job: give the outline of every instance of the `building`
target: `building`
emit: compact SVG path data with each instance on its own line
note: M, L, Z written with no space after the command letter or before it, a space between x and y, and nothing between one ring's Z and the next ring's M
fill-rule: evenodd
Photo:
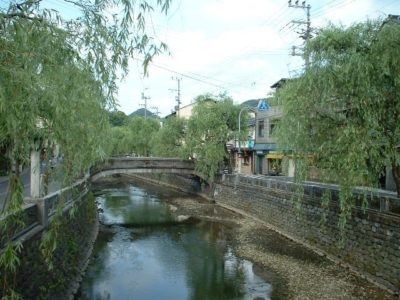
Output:
M276 127L282 115L282 108L278 106L271 106L268 100L264 100L264 102L260 102L258 106L255 122L255 142L253 150L255 165L255 174L276 175L281 172L281 162L283 155L277 152L277 141L273 135Z
M255 143L253 149L254 163L255 161L254 174L274 175L272 176L279 175L294 176L294 171L293 162L291 157L285 155L278 150L276 137L274 135L276 129L283 114L283 107L271 105L271 98L269 99L265 99L265 102L260 101L257 107L257 112L255 122ZM290 79L282 78L270 87L277 90L283 86ZM287 162L286 167L283 166L283 161Z
M253 151L255 140L255 122L257 106L260 100L265 100L265 98L261 99L253 99L245 101L241 104L240 103L241 111L238 117L238 124L240 118L241 124L241 131L247 130L247 134L245 139L240 141L240 145L237 137L227 143L227 149L229 153L230 157L230 165L234 169L230 171L247 174L254 174L255 170L255 167ZM248 118L244 118L245 114L248 114ZM243 119L247 120L247 122L243 123Z

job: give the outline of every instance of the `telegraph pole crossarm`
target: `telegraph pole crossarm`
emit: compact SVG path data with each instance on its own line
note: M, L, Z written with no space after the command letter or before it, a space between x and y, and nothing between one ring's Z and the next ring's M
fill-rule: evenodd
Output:
M146 120L147 118L147 100L151 99L150 98L150 97L145 96L144 92L141 93L141 98L144 103L138 105L145 107L144 108L144 116Z
M180 85L182 78L176 77L172 77L172 79L177 81L177 89L171 89L171 91L175 91L177 92L177 96L176 94L175 99L177 103L176 108L177 115L179 118L179 113L181 101L181 87Z
M297 8L301 9L306 10L306 15L307 19L306 21L298 20L294 20L291 22L295 24L306 25L306 28L304 32L305 33L300 36L304 39L305 45L308 43L311 37L311 18L310 14L311 6L310 4L306 5L306 1L302 1L301 5L300 3L299 5L299 0L296 0L293 5L292 0L288 0L288 7L291 8ZM305 56L305 61L306 69L308 68L310 59L308 55ZM293 50L292 55L298 55L300 54L296 54L295 49L294 47Z

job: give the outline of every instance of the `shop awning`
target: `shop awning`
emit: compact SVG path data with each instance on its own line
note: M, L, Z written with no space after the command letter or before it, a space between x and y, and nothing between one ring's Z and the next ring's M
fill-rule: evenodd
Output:
M276 144L274 143L256 143L253 148L254 151L272 151L276 150Z
M281 159L285 156L281 153L269 153L266 155L267 159Z

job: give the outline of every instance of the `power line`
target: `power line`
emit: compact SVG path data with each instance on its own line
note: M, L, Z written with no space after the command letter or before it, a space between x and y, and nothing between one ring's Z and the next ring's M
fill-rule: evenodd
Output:
M340 1L336 1L334 2L332 1L329 5L329 3L326 5L312 12L314 17L319 17L323 15L327 10L333 10L338 9L342 7L346 6L356 1L357 0L344 0Z
M379 8L379 11L383 9L387 8L393 5L393 4L397 4L395 3L399 4L398 0L395 0L391 2L390 3L383 6Z
M261 24L262 26L266 26L270 25L272 26L276 25L281 22L282 22L282 20L285 16L286 15L290 14L286 8L286 4L284 4L278 11L278 12L274 14L274 16L270 18L266 21Z
M187 74L171 69L172 68L162 66L151 62L150 64L153 66L166 71L179 75L183 77L207 84L221 89L226 89L224 86L216 84L213 83L199 78L196 78Z

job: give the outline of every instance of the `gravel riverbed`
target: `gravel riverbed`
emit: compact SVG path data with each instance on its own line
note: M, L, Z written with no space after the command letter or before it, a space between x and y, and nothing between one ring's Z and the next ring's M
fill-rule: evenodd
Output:
M268 272L263 272L263 269L272 271L278 275L283 290L276 299L371 299L399 299L397 297L354 274L345 268L334 263L272 230L264 223L251 217L215 204L198 197L189 196L172 200L170 204L178 215L192 216L197 218L227 224L231 229L230 237L234 242L236 255L253 262L259 271L260 276L268 277ZM268 282L271 278L265 278Z

